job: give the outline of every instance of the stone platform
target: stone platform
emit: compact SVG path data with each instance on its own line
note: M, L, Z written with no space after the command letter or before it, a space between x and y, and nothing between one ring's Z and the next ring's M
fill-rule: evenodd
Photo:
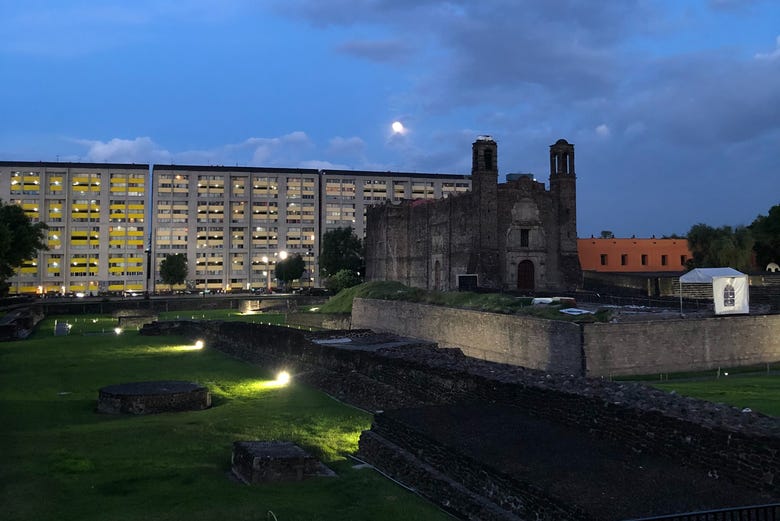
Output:
M517 408L486 404L411 408L386 412L376 416L371 430L362 433L358 456L460 517L485 520L537 519L547 521L610 521L777 502L777 497L740 486L715 473L682 465L679 461L633 450L618 442L595 438L580 430L531 417Z
M96 412L111 414L151 414L167 412L176 412L206 409L211 406L211 397L207 388L199 384L185 381L149 381L145 382L133 382L107 386L100 389Z
M282 481L297 481L316 476L335 476L333 472L320 462L294 443L285 441L237 441L233 443L232 464L231 470L242 482L249 484Z

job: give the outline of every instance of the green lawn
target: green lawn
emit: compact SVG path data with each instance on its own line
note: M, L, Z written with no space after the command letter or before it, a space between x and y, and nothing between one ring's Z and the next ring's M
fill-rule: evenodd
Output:
M258 312L245 314L233 309L215 309L213 310L185 311L163 312L159 313L159 320L205 320L241 321L262 324L284 324L285 314L281 313L265 313Z
M360 432L370 426L371 416L343 405L309 387L294 382L285 388L269 385L270 373L208 349L193 350L177 337L140 337L136 332L113 335L114 319L93 317L57 317L73 324L69 337L53 337L54 318L45 320L29 340L0 344L0 437L4 459L0 469L0 500L4 520L267 520L271 510L278 520L414 520L447 519L446 515L369 469L356 469L347 455L355 451ZM291 440L313 452L339 475L335 478L317 478L302 482L249 487L228 478L232 442L238 440ZM177 379L201 382L211 389L214 406L204 411L138 416L109 416L94 413L99 388L109 384L158 379Z
M703 399L714 402L727 404L741 408L747 407L755 411L774 416L780 416L780 375L776 374L751 375L745 374L731 374L725 377L722 373L719 378L711 377L705 379L695 380L668 381L652 383L653 386L669 391L673 390L679 394Z

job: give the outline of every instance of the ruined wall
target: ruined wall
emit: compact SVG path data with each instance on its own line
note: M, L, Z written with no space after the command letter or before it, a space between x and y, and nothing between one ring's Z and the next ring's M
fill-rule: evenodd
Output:
M532 370L470 358L452 350L422 347L387 348L376 352L345 350L313 343L302 332L280 327L231 322L167 322L145 327L141 334L179 334L192 338L205 338L207 346L251 362L262 363L267 369L292 368L300 378L346 401L374 410L447 403L494 403L517 407L533 416L580 428L599 437L618 441L637 451L649 451L707 470L744 486L777 494L780 489L780 424L777 419L721 405L675 395L634 383L622 383Z
M449 290L457 288L457 274L473 273L474 266L470 266L470 252L474 251L473 204L471 194L464 194L437 201L405 201L400 204L385 203L368 209L366 244L366 280L394 280L410 286L430 289Z
M569 322L542 320L536 318L490 313L405 302L364 299L355 299L353 305L352 326L359 329L368 329L437 342L441 347L456 347L468 356L491 361L550 371L578 374L582 373L582 362L580 346L580 330L577 325Z
M583 330L585 364L588 376L628 375L679 372L750 365L780 361L780 315L758 315L676 320L662 320L641 322L584 324Z

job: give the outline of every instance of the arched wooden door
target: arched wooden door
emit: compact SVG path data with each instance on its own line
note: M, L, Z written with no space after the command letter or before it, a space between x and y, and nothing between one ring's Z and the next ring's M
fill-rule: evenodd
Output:
M528 260L523 260L518 264L517 281L517 286L519 290L535 290L534 277L534 265L532 261Z

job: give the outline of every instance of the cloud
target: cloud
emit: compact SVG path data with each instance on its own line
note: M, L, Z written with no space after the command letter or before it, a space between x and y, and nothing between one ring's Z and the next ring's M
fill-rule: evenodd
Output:
M356 156L354 157L362 156L365 150L366 144L364 140L358 137L343 138L338 136L331 139L329 143L328 152L335 155Z
M322 160L309 160L307 161L303 161L298 164L299 168L315 169L320 170L349 170L352 168L350 166L343 164L333 163L328 161Z
M89 140L77 139L72 141L88 148L84 158L88 162L115 162L136 163L159 162L171 162L172 154L155 143L148 137L139 137L132 140L128 139L114 138L106 142L95 140Z
M311 148L312 144L305 132L297 131L280 137L270 138L250 138L242 144L253 150L250 164L254 165L284 166L285 162L289 165L304 152Z
M411 52L411 48L406 44L397 40L354 40L345 42L336 47L336 51L371 61L384 63L403 62Z
M86 148L85 154L62 159L100 163L107 162L171 164L214 165L243 165L263 167L287 167L328 169L342 169L365 168L363 153L366 143L359 137L335 137L330 139L327 149L328 159L318 158L318 147L305 132L296 131L281 136L268 138L252 137L236 143L231 143L201 150L170 151L149 137L139 137L131 139L113 138L106 141L82 139L67 139L71 142Z
M776 46L774 50L767 53L756 53L755 58L759 60L767 60L771 61L780 58L780 36L776 36Z
M0 51L5 53L73 58L77 56L99 53L133 45L151 38L154 26L165 24L177 25L199 23L209 24L229 19L247 8L245 0L227 0L216 3L209 0L189 0L185 2L161 2L154 0L139 0L132 2L124 2L117 0L107 0L100 2L56 2L3 2L3 15L0 19L0 29L5 37L0 42Z
M612 108L612 117L626 121L625 127L640 122L644 125L645 133L666 141L679 144L694 144L698 146L719 147L732 142L740 142L756 138L766 133L780 131L780 70L772 62L764 60L743 61L720 53L716 55L695 55L676 57L651 64L648 72L658 79L642 85L634 85L635 91Z
M610 136L611 132L609 127L605 124L600 124L595 128L595 132L597 136L604 138L606 138Z

